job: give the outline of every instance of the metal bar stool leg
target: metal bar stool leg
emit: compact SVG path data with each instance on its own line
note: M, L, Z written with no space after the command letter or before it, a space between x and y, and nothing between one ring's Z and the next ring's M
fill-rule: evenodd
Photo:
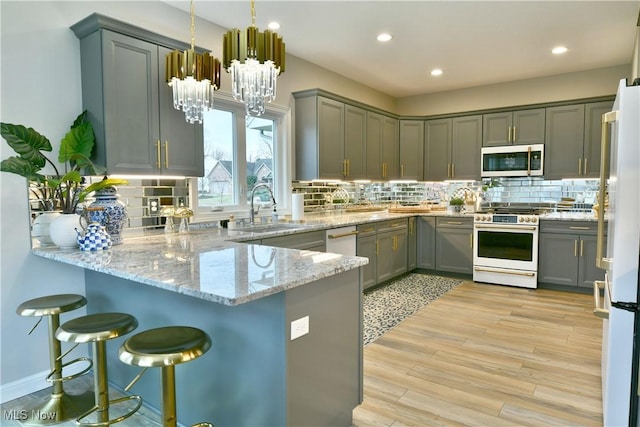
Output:
M103 341L97 341L93 343L94 359L98 365L98 367L94 369L94 380L95 400L97 407L97 418L99 423L109 422L109 400L106 352L106 343Z
M175 366L172 365L162 367L162 399L163 405L162 409L163 427L176 427L177 423L177 419L175 383Z

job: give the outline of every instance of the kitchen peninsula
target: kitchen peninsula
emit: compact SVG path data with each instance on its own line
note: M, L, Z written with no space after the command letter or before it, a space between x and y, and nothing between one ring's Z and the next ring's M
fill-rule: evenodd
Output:
M187 425L206 420L217 426L262 425L351 425L352 409L362 401L362 288L359 267L367 263L366 258L232 242L228 240L254 234L216 229L201 229L185 234L170 234L126 239L123 244L102 252L83 252L76 249L65 250L52 247L33 247L34 255L85 268L87 312L124 312L134 315L139 321L138 331L169 325L198 326L212 337L212 348L206 355L177 369L177 412L181 423ZM127 336L114 340L107 345L109 382L123 389L137 373L137 369L118 362L118 348ZM160 408L159 376L158 372L149 372L130 390L155 408ZM292 341L290 333L290 322L307 316L309 320L309 332Z

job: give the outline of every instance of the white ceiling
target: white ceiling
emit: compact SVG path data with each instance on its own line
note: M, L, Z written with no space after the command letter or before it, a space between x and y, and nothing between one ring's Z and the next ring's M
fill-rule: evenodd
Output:
M360 1L256 0L256 25L263 31L271 21L278 21L282 27L277 32L282 35L289 53L395 97L402 97L619 65L631 63L640 3L635 1ZM250 0L195 0L195 15L226 28L245 28L251 24ZM562 56L551 55L550 49L562 43L570 50ZM375 41L379 32L389 32L394 38L385 44ZM165 1L171 5L188 12L189 1ZM435 79L429 73L432 68L442 68L445 74ZM290 68L285 72L296 72Z

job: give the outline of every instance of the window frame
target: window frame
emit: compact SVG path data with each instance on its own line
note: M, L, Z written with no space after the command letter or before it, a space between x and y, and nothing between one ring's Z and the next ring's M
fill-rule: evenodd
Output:
M225 206L221 211L212 212L208 208L200 208L198 204L198 179L203 177L194 177L188 178L189 192L189 205L195 213L190 222L209 222L227 218L232 215L239 219L249 217L250 204L247 199L247 194L252 190L247 188L246 168L238 168L241 158L242 164L246 164L246 110L244 104L233 99L231 95L217 92L215 96L214 109L232 112L234 119L234 148L233 153L234 175L234 197L238 204ZM292 162L291 126L291 111L289 107L269 103L265 108L265 113L259 117L273 120L275 129L273 133L274 145L274 157L272 161L274 165L274 184L273 188L278 213L282 214L290 211L290 201L284 196L291 192ZM271 216L272 209L259 211L258 216ZM242 145L238 141L243 141Z

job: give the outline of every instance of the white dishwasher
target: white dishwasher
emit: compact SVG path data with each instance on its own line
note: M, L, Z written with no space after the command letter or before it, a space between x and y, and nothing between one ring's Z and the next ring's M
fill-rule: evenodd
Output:
M326 230L325 234L326 252L355 256L356 254L356 234L357 236L356 226L348 226L339 228Z

